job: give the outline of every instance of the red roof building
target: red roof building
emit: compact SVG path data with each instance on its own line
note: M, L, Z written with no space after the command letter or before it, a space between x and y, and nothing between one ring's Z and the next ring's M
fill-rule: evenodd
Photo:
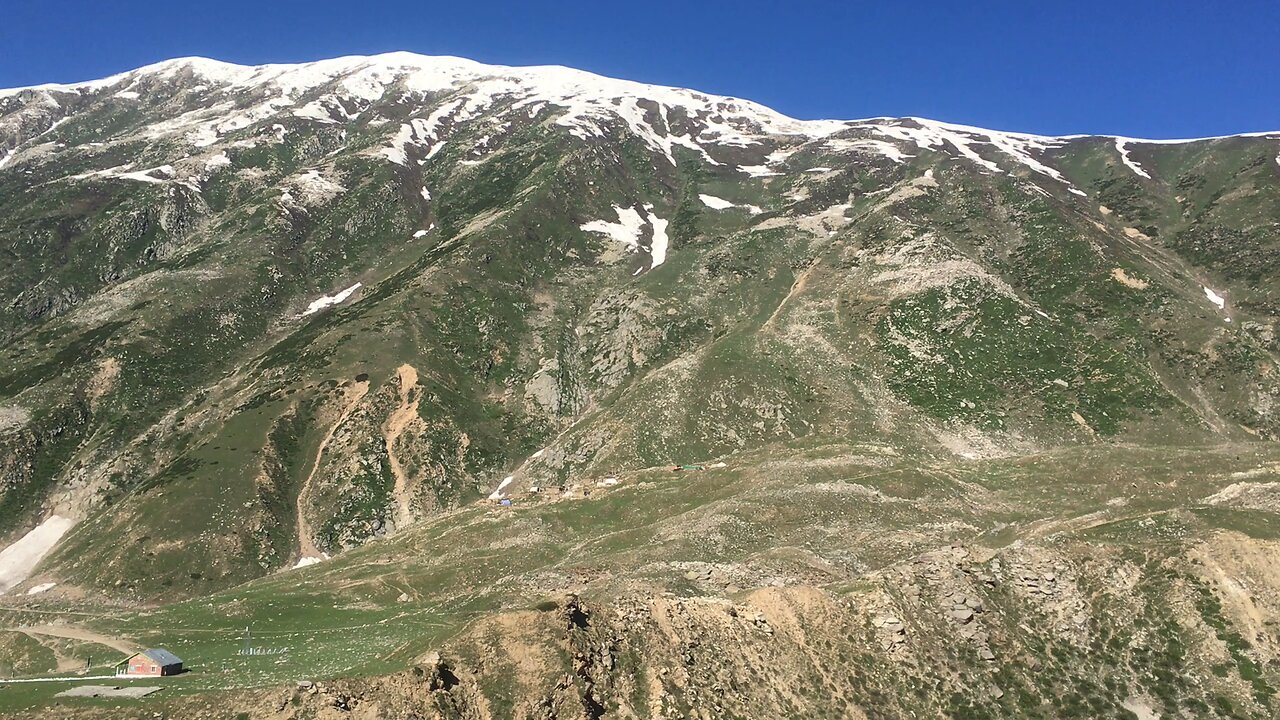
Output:
M183 661L172 653L164 649L158 648L141 651L116 664L115 668L117 676L129 676L154 677L175 675L181 673L183 668Z

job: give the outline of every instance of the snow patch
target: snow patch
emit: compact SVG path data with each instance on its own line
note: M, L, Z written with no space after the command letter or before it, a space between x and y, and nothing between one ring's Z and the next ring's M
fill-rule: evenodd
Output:
M653 205L644 206L648 212L648 220L652 228L653 236L650 252L652 260L650 269L655 268L665 262L669 241L667 234L668 221L657 217L652 213Z
M145 170L133 171L133 164L129 163L124 165L102 170L88 172L69 176L69 179L80 180L100 177L122 179L153 184L165 184L173 181L175 170L171 165L163 165Z
M57 586L57 582L46 582L33 586L26 591L26 595L30 596L39 594L47 591Z
M740 166L736 169L752 177L769 177L782 175L783 173L772 170L767 166L763 165L757 165L753 166Z
M407 164L411 145L423 151L415 157L433 158L444 144L444 129L485 113L495 121L520 116L541 119L581 139L601 138L626 131L672 163L678 147L699 155L709 166L722 164L710 154L718 147L776 146L773 141L780 136L798 137L801 142L824 142L834 151L875 153L900 163L911 157L901 149L906 142L920 148L955 153L989 171L999 173L1006 157L1036 174L1065 184L1069 193L1087 195L1044 161L1045 152L1079 136L1051 137L995 131L916 118L799 121L747 100L609 78L563 67L511 67L487 65L460 58L391 53L381 55L344 57L303 64L243 66L200 58L177 58L91 82L0 90L0 99L28 90L40 93L38 101L57 108L56 92L85 97L100 91L130 100L139 81L174 80L189 75L201 80L198 88L219 101L151 125L142 132L149 138L177 135L198 147L212 146L229 133L291 115L325 123L349 122L389 93L403 89L407 107L421 107L443 97L446 101L425 118L414 118L402 124L383 154L391 162ZM788 149L774 150L762 164L741 166L740 171L754 178L781 175L774 168L800 145L786 142ZM1146 178L1150 176L1128 156L1126 143L1184 143L1210 139L1154 141L1114 138L1127 166ZM881 139L841 139L832 136L850 128L877 134ZM267 98L248 108L240 106L256 95L241 90L250 89ZM16 150L0 151L0 168L12 160ZM1278 132L1244 135L1275 138Z
M333 118L333 112L329 104L321 100L317 100L308 103L300 108L293 110L292 115L299 118L313 120L326 123L334 123L338 122Z
M461 121L470 116L473 97L455 99L436 108L427 118L416 118L402 124L392 140L391 145L379 151L391 162L407 166L407 149L411 146L428 148L425 159L431 159L443 147L444 143L441 134L443 122Z
M723 210L736 207L735 203L723 199L715 196L704 194L699 194L699 198L707 207L718 210Z
M54 121L49 127L31 140L42 138L52 133L61 125L71 119L71 117L67 116Z
M856 121L823 120L799 121L747 100L615 79L559 66L519 67L487 65L462 58L395 52L372 56L350 56L299 64L237 65L193 56L169 60L97 80L70 84L52 84L0 90L0 99L28 91L41 92L47 104L57 105L53 92L82 95L112 88L130 88L141 79L171 80L188 73L203 81L189 92L220 90L230 95L243 88L259 88L278 92L277 105L329 85L335 91L294 110L293 115L332 123L334 114L352 118L339 101L367 105L382 98L399 82L407 94L423 96L452 91L465 91L476 112L507 98L512 101L509 107L535 118L550 106L558 113L553 122L581 138L604 136L613 120L621 118L633 133L668 157L676 145L704 154L703 144L742 147L760 144L760 137L784 135L821 139L851 127L887 127L888 117ZM1004 144L1025 163L1031 145L1068 139L1004 133L914 119L932 130L959 134L961 144L974 143L973 130L994 146ZM676 110L701 130L681 132L679 123L670 122ZM1160 141L1169 145L1217 138L1198 138ZM1250 137L1276 137L1276 132L1247 133ZM121 89L118 96L134 91Z
M311 302L307 309L302 314L302 316L310 315L326 307L340 304L346 300L357 290L362 287L362 283L358 282L332 296L324 296Z
M733 208L741 208L746 210L753 215L759 214L764 211L757 206L747 204L739 205L715 196L700 193L699 198L703 204L710 208L717 210L725 210Z
M206 147L215 144L218 140L218 133L211 126L205 126L189 132L186 136L187 140L195 147Z
M346 190L343 186L326 178L315 169L311 169L292 177L287 180L289 185L299 191L305 201L314 204L325 202Z
M232 162L224 151L206 160L204 167L206 171L211 171L221 167L231 166Z
M1204 292L1209 301L1215 305L1221 310L1225 310L1226 299L1207 286L1201 286Z
M655 215L652 204L644 204L644 215L633 208L612 207L620 220L616 223L600 220L593 221L580 225L580 229L587 232L597 232L605 234L615 241L632 249L646 251L652 256L649 270L665 262L669 241L667 233L668 221ZM645 247L641 242L642 229L647 222L652 231L652 240L649 247ZM641 267L633 274L638 276L645 268Z
M640 213L633 208L626 208L614 205L613 210L617 214L618 222L614 223L602 220L593 221L580 225L580 229L587 232L597 232L605 234L615 241L632 248L640 247L639 240L644 221Z
M487 498L491 500L499 500L503 498L503 490L513 482L514 478L513 476L506 476L498 486Z
M12 544L0 552L0 595L26 579L45 556L75 524L75 520L57 515L52 515Z
M302 557L294 564L293 569L297 569L314 565L329 559L327 554L322 553L322 556L306 556Z
M172 180L175 173L174 168L170 165L165 164L158 167L140 171L120 173L117 177L130 180L149 183L163 184ZM157 174L164 177L156 177Z

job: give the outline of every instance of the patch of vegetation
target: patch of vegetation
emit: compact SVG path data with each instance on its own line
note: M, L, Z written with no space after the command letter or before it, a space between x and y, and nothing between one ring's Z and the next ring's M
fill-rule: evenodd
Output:
M977 280L963 280L945 288L936 288L893 302L875 326L893 372L889 384L895 392L935 417L968 421L990 429L1005 428L1008 416L1039 410L1048 421L1063 424L1071 422L1075 411L1096 431L1107 436L1119 432L1124 422L1169 405L1171 400L1141 365L1071 324L1040 317L1024 305Z
M1219 640L1223 642L1235 665L1235 669L1239 677L1252 686L1254 700L1264 708L1271 709L1276 691L1267 680L1261 667L1249 654L1251 646L1231 625L1224 615L1221 602L1211 588L1204 582L1195 578L1188 578L1187 583L1195 593L1196 606L1205 622L1212 628Z

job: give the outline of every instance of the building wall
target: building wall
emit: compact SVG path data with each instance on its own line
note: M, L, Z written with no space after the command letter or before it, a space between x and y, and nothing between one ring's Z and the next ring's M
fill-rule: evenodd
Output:
M122 674L133 676L159 676L163 674L163 670L160 666L144 656L138 656L133 658L124 666Z
M175 675L179 673L182 665L178 664L163 667L143 655L130 659L128 664L119 669L116 674L132 676L153 677L167 675Z

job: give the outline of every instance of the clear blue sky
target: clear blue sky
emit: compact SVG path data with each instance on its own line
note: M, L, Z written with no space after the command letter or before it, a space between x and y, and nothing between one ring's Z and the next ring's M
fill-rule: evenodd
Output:
M992 128L1053 134L1098 133L1163 138L1280 130L1280 0L1044 0L778 1L559 0L554 2L315 0L221 0L214 2L119 0L5 0L0 17L0 87L92 79L174 56L199 55L240 63L289 62L396 50L457 55L500 64L564 64L608 75L749 98L801 118L916 115Z

